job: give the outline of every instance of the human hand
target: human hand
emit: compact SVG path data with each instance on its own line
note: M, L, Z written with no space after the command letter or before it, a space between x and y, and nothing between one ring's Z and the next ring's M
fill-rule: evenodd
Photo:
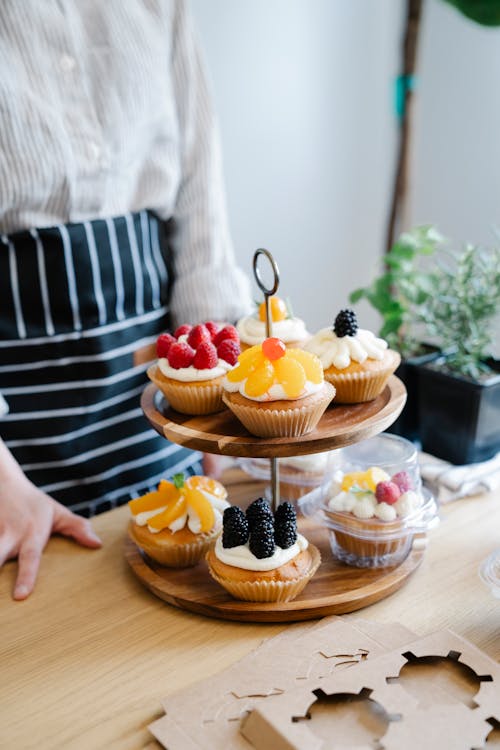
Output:
M0 567L8 560L18 557L18 571L12 598L19 600L27 598L34 588L43 551L51 534L58 533L72 538L84 547L97 548L101 546L101 540L94 532L89 521L73 513L33 485L19 469L0 481Z

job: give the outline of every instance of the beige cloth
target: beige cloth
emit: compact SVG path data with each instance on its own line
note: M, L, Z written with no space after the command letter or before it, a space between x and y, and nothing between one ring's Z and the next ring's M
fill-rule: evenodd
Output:
M419 453L420 471L425 484L432 490L439 502L444 503L463 497L483 494L494 490L500 487L500 451L495 457L483 462L466 465L455 465L425 453Z

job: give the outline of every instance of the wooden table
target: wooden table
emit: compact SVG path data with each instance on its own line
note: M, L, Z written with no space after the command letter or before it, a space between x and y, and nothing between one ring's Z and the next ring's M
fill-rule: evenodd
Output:
M15 750L77 750L160 748L146 729L149 722L162 715L160 700L163 696L226 667L287 626L239 623L210 619L173 608L147 592L129 571L122 553L128 516L126 507L96 517L94 526L105 542L101 551L86 550L62 538L53 538L46 549L36 591L26 602L13 602L10 597L15 575L15 563L8 563L0 573L0 747ZM500 546L500 492L485 496L457 501L441 509L442 524L431 532L430 544L422 565L398 593L353 615L381 622L399 621L421 635L448 626L500 661L500 600L494 598L478 577L478 567L484 558ZM224 480L235 485L230 498L237 503L250 493L255 497L255 485L241 482L241 475L233 470Z

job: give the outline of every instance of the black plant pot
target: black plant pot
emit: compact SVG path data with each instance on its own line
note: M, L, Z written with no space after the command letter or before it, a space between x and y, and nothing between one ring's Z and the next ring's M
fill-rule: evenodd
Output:
M480 382L467 379L438 368L446 361L442 358L427 365L420 366L418 375L421 443L424 451L455 464L465 464L483 461L493 457L500 449L500 360L490 360L488 363L494 372L492 376Z
M395 374L405 385L407 392L407 400L404 408L397 420L385 431L403 437L414 442L420 440L419 406L418 402L419 396L418 389L419 367L440 357L440 351L429 345L423 345L424 352L420 355L408 358L403 360L395 372Z

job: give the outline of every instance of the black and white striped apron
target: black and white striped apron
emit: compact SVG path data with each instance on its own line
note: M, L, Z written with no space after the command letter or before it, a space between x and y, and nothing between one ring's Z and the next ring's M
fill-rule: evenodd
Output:
M86 516L108 509L152 488L160 479L177 471L199 471L199 455L164 440L150 427L140 408L140 395L147 381L145 373L149 362L155 357L154 346L158 334L169 329L169 300L172 278L168 240L169 226L147 210L125 216L24 231L0 237L0 391L9 405L9 413L0 420L0 434L30 480L57 500Z

